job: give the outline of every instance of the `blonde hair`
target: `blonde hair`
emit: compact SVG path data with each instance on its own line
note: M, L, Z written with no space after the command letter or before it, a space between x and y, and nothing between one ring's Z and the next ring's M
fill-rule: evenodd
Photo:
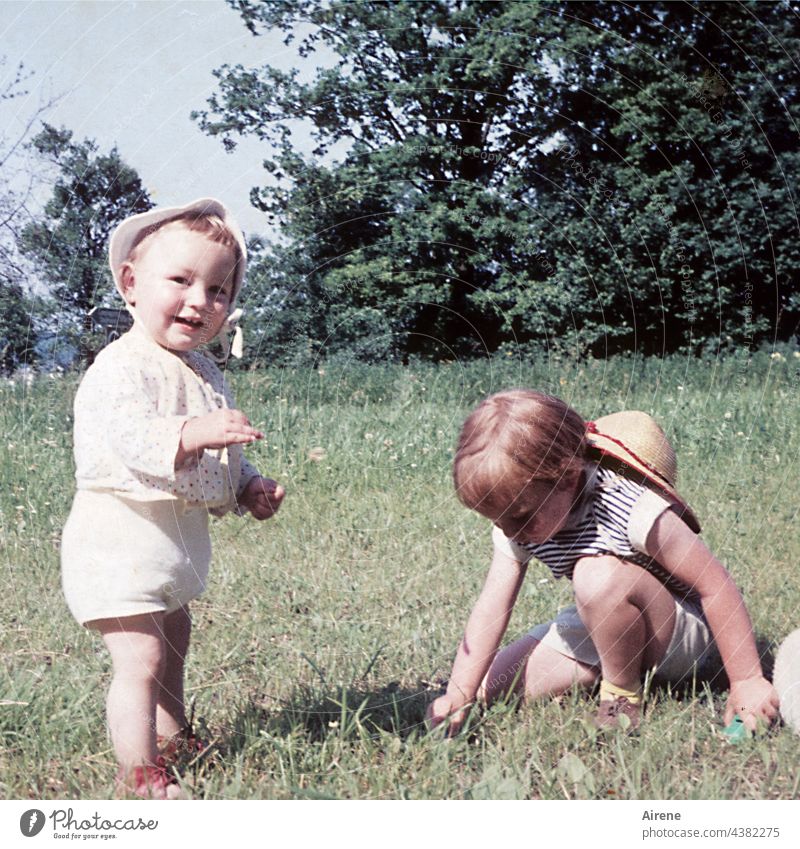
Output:
M497 393L484 400L469 416L462 427L453 466L453 479L458 497L467 507L481 511L498 509L502 512L534 481L557 483L564 477L569 477L584 468L586 423L579 414L558 398L531 390L517 389Z
M238 241L230 229L219 215L194 210L179 214L144 228L138 232L132 243L126 262L132 262L136 260L138 251L143 243L158 232L169 225L178 224L189 230L203 234L212 241L227 247L232 250L234 257L233 279L238 279L239 271L244 258Z

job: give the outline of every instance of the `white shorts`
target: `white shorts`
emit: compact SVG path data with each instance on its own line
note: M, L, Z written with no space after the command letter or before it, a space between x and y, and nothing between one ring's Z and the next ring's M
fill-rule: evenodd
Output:
M208 514L205 507L189 506L182 500L136 501L113 493L78 490L62 535L61 552L63 590L69 607L78 622L84 625L98 619L123 617L163 611L168 613L177 610L204 591L211 557L211 547L208 529Z
M714 655L716 650L711 632L699 605L693 602L675 598L675 624L672 637L664 657L654 670L654 677L661 681L677 682L688 677ZM600 658L586 628L574 605L560 611L554 620L534 626L528 633L536 640L562 654L586 665L600 667Z

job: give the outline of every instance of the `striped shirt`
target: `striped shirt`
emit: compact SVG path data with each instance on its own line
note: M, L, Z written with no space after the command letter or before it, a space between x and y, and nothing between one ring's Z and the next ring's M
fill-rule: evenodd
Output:
M646 553L647 537L657 518L672 505L669 501L644 485L629 480L607 469L589 463L587 467L587 479L581 498L573 508L564 527L554 536L540 544L522 544L506 537L498 526L493 529L494 548L522 563L526 563L533 557L543 562L556 578L572 578L576 562L581 558L602 555L613 555L640 566L652 574L672 593L681 598L698 599L697 594L688 586L673 576Z

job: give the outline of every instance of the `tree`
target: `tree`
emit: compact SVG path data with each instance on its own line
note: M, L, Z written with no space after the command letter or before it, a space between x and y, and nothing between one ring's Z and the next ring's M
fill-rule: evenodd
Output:
M268 66L258 73L227 67L218 71L221 93L210 101L211 112L197 114L206 131L222 135L229 147L238 133L253 133L278 148L267 165L279 185L254 192L254 202L281 224L287 241L266 258L265 277L272 279L277 327L288 317L288 339L297 323L309 328L311 344L317 348L350 347L354 334L381 344L387 354L423 352L451 357L453 349L475 351L498 345L504 318L485 298L492 286L494 263L483 229L500 227L506 214L500 193L508 167L503 161L510 151L530 148L549 137L548 121L539 121L546 77L539 68L547 38L546 25L530 44L516 36L522 20L538 10L525 4L419 2L382 3L292 2L277 4L236 4L252 32L277 26L290 34L299 18L310 20L316 28L299 49L306 56L322 43L340 57L336 67L321 71L312 84ZM309 120L314 124L316 147L313 160L299 156L285 120ZM343 162L334 166L319 163L343 139L350 143ZM523 134L512 129L514 125L533 129Z
M582 292L596 292L595 307L579 303L582 333L613 348L656 350L726 345L749 347L759 342L791 337L800 318L796 199L788 176L798 167L797 78L791 58L800 46L797 4L718 3L580 4L562 8L573 20L551 55L562 73L560 105L563 122L549 172L528 173L533 192L563 227L547 229L544 249L552 256L557 278L568 290L571 302Z
M597 352L630 348L658 351L718 344L721 338L747 344L792 333L800 315L796 202L789 176L798 164L796 70L792 58L800 48L799 7L792 3L559 3L441 0L348 3L337 0L289 0L266 4L230 0L251 32L282 29L289 44L302 23L307 31L297 49L304 58L324 47L336 60L306 83L297 72L225 66L217 71L219 89L196 119L231 148L239 135L255 135L275 151L265 163L274 183L253 190L253 201L280 225L283 238L267 252L260 269L269 297L272 337L291 340L302 325L314 350L384 339L383 353L470 354L518 340L572 346ZM310 122L316 146L311 157L303 155L297 139Z
M44 160L57 168L52 194L45 207L42 219L26 226L21 234L20 243L23 252L34 260L48 286L56 307L55 314L59 335L74 336L83 360L91 360L94 348L89 311L96 306L100 306L114 289L107 263L108 239L113 228L127 216L148 210L152 203L136 171L122 161L116 148L107 154L100 154L94 140L73 141L71 131L45 124L43 130L32 140L32 146Z
M51 106L53 102L45 102L36 108L16 134L0 133L0 373L12 372L21 365L31 364L35 360L33 319L34 301L30 293L28 270L15 245L26 217L26 206L35 182L35 171L20 164L19 155L34 124ZM20 98L27 94L25 84L31 75L20 63L7 84L0 89L0 103ZM5 57L0 57L0 69L7 63Z
M0 270L0 373L6 374L13 371L21 365L29 364L33 361L31 336L32 329L31 314L25 293L15 281L6 279L4 270Z

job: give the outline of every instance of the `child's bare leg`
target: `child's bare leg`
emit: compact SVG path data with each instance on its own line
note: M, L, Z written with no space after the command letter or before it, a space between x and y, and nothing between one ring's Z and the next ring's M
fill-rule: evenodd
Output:
M589 687L595 684L599 676L599 669L579 662L558 652L528 634L498 652L479 690L479 698L489 703L509 693L522 694L529 699L559 695L568 691L574 686Z
M637 565L611 557L593 557L579 560L572 575L577 609L590 634L601 661L603 680L631 692L639 689L642 672L662 660L672 637L675 621L675 610L673 596L656 578Z
M165 661L162 674L159 680L156 713L156 727L158 734L167 737L173 736L187 725L184 698L184 664L190 641L191 629L191 616L188 607L183 607L163 617L163 639L165 651Z
M136 616L99 620L93 624L100 632L111 655L113 666L113 676L107 699L107 720L116 756L123 770L128 771L136 766L155 763L157 759L155 717L159 678L162 674L165 656L161 625L162 614L145 614Z

